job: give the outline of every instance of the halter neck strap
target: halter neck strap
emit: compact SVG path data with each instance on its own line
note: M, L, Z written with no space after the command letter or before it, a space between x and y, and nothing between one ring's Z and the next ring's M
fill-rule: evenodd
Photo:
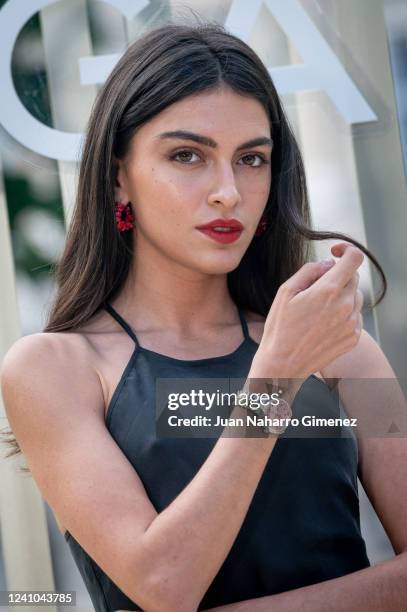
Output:
M109 303L105 303L104 307L122 327L126 332L133 340L135 342L136 346L140 346L136 335L130 326L116 310Z

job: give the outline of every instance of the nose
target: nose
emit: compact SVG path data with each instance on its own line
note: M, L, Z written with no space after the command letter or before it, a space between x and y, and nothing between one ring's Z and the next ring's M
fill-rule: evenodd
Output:
M236 185L233 169L229 163L225 163L220 169L218 173L216 182L208 197L208 203L211 205L221 205L227 208L233 208L241 201L241 197Z

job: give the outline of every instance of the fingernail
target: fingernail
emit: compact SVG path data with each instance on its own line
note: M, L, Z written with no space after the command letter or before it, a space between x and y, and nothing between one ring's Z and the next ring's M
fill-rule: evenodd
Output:
M336 262L332 259L321 260L320 264L325 267L329 267Z

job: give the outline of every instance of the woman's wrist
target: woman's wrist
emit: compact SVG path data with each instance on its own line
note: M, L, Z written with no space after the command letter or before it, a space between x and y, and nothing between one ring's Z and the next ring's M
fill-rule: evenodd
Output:
M261 344L252 361L248 378L269 379L277 378L280 379L300 379L305 380L311 373L307 373L297 365L287 356L283 356L276 351L268 348L262 348Z
M275 357L270 353L267 354L263 351L258 351L253 360L245 385L245 389L250 392L274 394L272 393L278 393L280 397L286 401L291 405L298 391L308 376L307 374L301 373L292 367L287 360L284 360L279 357Z

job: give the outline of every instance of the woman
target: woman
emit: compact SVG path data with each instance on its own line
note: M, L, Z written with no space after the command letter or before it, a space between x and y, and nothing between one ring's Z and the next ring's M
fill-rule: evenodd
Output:
M362 245L343 235L311 231L304 173L299 151L266 68L247 44L214 25L187 26L167 25L144 35L126 51L101 90L92 113L82 157L77 200L57 274L58 291L44 333L21 338L8 352L2 367L2 388L10 424L43 496L53 510L98 612L142 609L150 611L240 610L325 610L328 597L331 610L398 610L407 596L399 574L406 571L407 526L391 493L406 501L402 478L407 452L403 441L365 439L358 450L355 436L318 439L258 434L215 438L156 437L155 428L155 383L159 378L240 378L252 389L280 377L304 382L285 389L294 411L310 414L317 402L323 414L332 414L336 404L323 378L395 376L375 341L362 328L362 301L357 271L366 253L386 280L378 263ZM358 472L390 536L398 557L371 569L360 530L356 478ZM338 262L310 263L310 239L346 238L331 249ZM343 397L351 413L356 410L350 398Z

